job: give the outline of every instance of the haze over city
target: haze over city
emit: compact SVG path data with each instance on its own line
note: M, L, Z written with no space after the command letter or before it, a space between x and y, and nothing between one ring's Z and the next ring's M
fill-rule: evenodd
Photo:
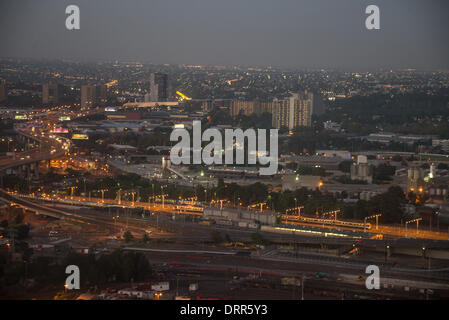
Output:
M323 0L313 1L284 0L280 1L262 0L255 1L243 0L220 1L216 0L157 0L153 1L131 0L124 2L118 0L76 1L81 13L81 30L69 31L64 28L65 9L72 1L34 0L16 1L5 0L0 3L0 33L2 40L0 56L68 59L86 61L113 60L141 61L156 64L183 64L269 66L299 68L339 68L359 71L386 68L448 69L449 33L447 18L449 4L446 0L423 1L416 0L384 1ZM363 24L366 18L365 9L370 3L380 7L380 30L367 30Z

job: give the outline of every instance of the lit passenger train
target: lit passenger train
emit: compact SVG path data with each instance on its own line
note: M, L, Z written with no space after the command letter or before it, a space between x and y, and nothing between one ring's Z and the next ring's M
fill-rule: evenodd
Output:
M176 205L175 208L176 211L181 212L190 212L199 213L203 213L204 208L203 207L187 205Z
M312 218L306 217L301 217L290 215L282 215L282 220L294 222L300 222L319 225L327 225L345 227L351 228L364 229L368 230L371 229L371 223L353 222L346 221L327 219Z

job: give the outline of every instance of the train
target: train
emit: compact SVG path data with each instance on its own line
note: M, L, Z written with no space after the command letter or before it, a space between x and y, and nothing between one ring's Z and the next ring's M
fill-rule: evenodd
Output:
M343 227L359 229L370 230L372 226L370 223L356 222L344 221L340 220L324 219L316 218L302 217L290 215L281 215L282 220L292 222L301 222L311 224L332 226Z
M188 205L176 205L175 208L176 211L179 212L185 212L190 213L188 212L195 213L203 213L204 208L203 207Z

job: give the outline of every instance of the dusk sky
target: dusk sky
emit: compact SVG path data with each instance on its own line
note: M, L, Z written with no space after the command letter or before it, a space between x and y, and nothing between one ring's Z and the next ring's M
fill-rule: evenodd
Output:
M297 68L322 68L361 69L394 68L449 69L449 24L447 17L449 10L449 1L445 0L338 0L125 0L0 0L0 57L63 58L87 61L110 60L134 60L157 64L200 64L292 67ZM69 32L65 27L65 7L71 4L79 5L81 15L81 30ZM380 30L366 30L365 25L365 9L370 3L380 7Z

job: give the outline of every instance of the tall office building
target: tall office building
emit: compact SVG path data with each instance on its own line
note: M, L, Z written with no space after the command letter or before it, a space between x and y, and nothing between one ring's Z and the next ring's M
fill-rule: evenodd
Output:
M103 84L102 84L95 85L96 104L99 105L103 106L104 105L107 103L107 86Z
M58 84L53 82L49 82L42 85L42 103L45 104L57 104L59 101L59 88Z
M0 102L7 100L7 94L6 85L6 81L4 79L0 79Z
M253 101L245 101L235 100L231 101L230 106L230 115L234 118L241 112L245 115L257 114L268 113L272 113L272 108L273 102L262 102L257 99Z
M273 102L260 102L260 111L259 109L260 114L265 113L272 113L272 110Z
M208 112L214 109L215 103L216 102L212 99L208 100L206 100L202 102L201 109L204 112Z
M83 85L81 88L81 108L90 108L100 106L105 104L107 100L107 89L105 85L100 84L96 85Z
M95 96L95 86L89 85L83 85L81 88L81 107L84 108L91 108L94 106Z
M292 130L298 127L307 126L311 126L311 118L313 111L313 94L309 92L302 93L294 93L291 97L284 99L279 99L275 98L273 101L272 112L272 124L274 127L279 129L284 127Z
M230 113L233 118L234 118L241 113L245 115L250 115L254 113L259 113L260 105L259 101L255 100L256 101L248 101L232 100L230 106Z
M313 95L313 114L316 115L321 115L325 113L326 109L326 105L325 105L323 97L321 93L314 92Z
M167 101L169 97L169 87L168 76L167 74L159 73L152 73L150 76L150 98L152 102Z
M290 101L289 99L279 99L275 98L273 101L272 114L272 126L279 129L284 127L288 128L289 126Z

